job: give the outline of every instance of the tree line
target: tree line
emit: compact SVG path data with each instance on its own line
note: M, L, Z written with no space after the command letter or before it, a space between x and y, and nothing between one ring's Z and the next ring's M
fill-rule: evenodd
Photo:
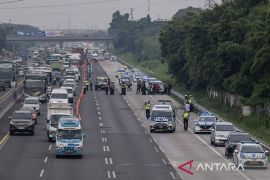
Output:
M168 63L170 73L177 78L178 82L188 89L202 90L213 89L220 91L224 91L243 96L242 101L247 104L264 104L269 102L270 98L270 7L267 0L223 0L221 5L217 5L212 9L205 10L199 13L187 12L179 16L175 17L161 29L160 35L161 53Z

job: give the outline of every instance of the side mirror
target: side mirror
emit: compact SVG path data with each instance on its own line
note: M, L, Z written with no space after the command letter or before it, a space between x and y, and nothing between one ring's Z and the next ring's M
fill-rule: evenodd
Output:
M266 150L265 153L266 156L269 156L269 154L270 156L269 151Z

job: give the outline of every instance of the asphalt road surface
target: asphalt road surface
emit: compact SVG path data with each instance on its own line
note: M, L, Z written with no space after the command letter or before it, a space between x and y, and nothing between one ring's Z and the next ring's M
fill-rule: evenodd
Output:
M150 100L154 105L160 99L169 99L173 101L177 108L177 117L178 119L176 133L151 133L151 137L157 144L160 149L164 152L170 163L176 170L180 177L184 179L190 180L226 180L230 179L239 180L266 180L270 179L270 169L248 169L236 171L223 169L203 171L201 168L197 171L199 164L223 163L228 167L228 163L232 163L232 159L227 159L224 155L224 147L214 147L210 145L210 134L196 134L192 133L194 125L193 121L199 115L192 113L189 123L190 130L186 132L183 129L182 121L180 121L183 110L183 105L180 104L167 95L136 95L135 90L135 83L132 91L128 91L126 96L123 97L133 111L141 125L145 127L146 131L149 132L149 124L146 120L145 113L141 111L142 104L147 100ZM120 89L118 81L115 77L117 68L122 65L117 62L102 61L100 64L112 80L116 82L116 86ZM188 166L185 166L185 169L192 171L193 175L187 173L178 169L178 166L193 159L192 167L190 170Z
M112 96L106 96L104 91L93 91L86 94L81 102L81 107L80 112L82 120L82 124L86 137L84 144L84 154L82 159L72 158L55 158L54 151L55 147L54 143L48 143L46 135L46 108L47 104L42 104L41 109L41 115L38 120L38 123L35 130L35 136L23 135L10 136L6 135L0 142L0 180L35 180L39 179L54 180L72 180L76 179L83 180L102 180L111 179L134 180L148 180L153 179L158 180L181 179L177 174L174 168L154 140L137 119L132 110L122 96L118 95ZM7 133L9 122L7 118L12 112L12 109L0 122L1 129ZM103 69L96 63L93 68L93 77L105 75ZM14 110L19 109L22 104L16 103ZM77 93L79 96L80 86Z

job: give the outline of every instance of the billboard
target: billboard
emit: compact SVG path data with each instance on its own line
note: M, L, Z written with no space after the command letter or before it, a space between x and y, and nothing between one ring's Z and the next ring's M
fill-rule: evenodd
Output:
M31 32L27 32L17 31L17 36L31 36Z
M62 31L45 31L46 36L51 37L59 37L64 36L64 32Z
M37 32L32 32L31 35L34 36L46 36L46 35L45 31L35 31Z

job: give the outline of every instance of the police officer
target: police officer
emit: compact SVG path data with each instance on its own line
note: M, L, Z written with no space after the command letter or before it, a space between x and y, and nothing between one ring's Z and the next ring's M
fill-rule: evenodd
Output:
M89 81L90 87L91 92L93 90L93 86L92 79L90 79Z
M89 83L88 79L85 79L84 84L84 85L86 89L86 91L88 91Z
M190 112L184 111L184 113L182 115L183 120L184 124L184 131L187 131L188 127L189 113Z
M144 105L146 115L147 121L150 117L151 105L151 102L149 101L147 102L145 102Z

